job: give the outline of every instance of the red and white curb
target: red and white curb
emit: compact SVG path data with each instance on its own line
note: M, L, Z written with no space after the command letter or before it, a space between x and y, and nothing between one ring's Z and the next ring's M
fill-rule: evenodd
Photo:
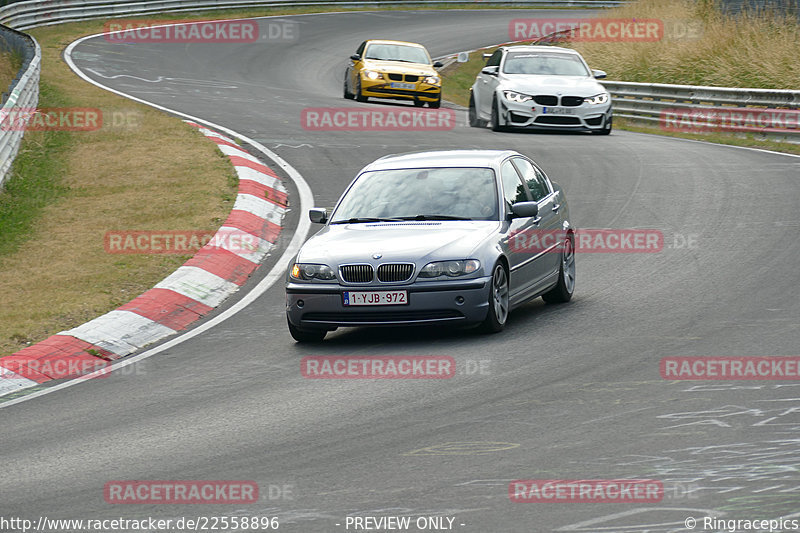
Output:
M236 201L227 219L211 241L182 266L151 289L121 307L75 328L61 332L0 360L0 396L11 393L55 379L72 378L95 371L150 344L179 332L219 305L239 289L275 246L287 208L287 193L277 175L268 167L240 147L231 139L191 121L185 121L211 139L232 162L239 178L239 187ZM244 249L225 237L244 233L254 237L254 244Z

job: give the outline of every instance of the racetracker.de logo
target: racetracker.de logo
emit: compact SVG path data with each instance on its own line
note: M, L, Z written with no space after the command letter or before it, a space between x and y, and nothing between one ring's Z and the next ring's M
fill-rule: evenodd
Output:
M580 229L576 231L575 248L575 253L653 253L662 252L664 245L664 239L662 231L649 229ZM564 245L566 233L562 230L552 230L527 229L513 232L509 237L509 246L512 252L517 253L539 254L545 252L562 252Z
M259 39L259 25L257 21L251 20L184 21L129 20L125 21L109 21L104 24L104 37L107 41L115 43L253 43Z
M169 254L184 255L193 254L205 247L210 247L224 249L234 253L243 254L253 253L259 249L259 239L252 234L233 228L221 228L218 232L200 230L150 231L141 230L121 231L107 231L104 237L104 247L107 254Z
M709 357L665 357L660 360L660 374L663 379L675 380L800 380L800 356L763 356L721 357L713 356Z
M104 498L107 504L238 504L257 503L259 496L259 487L255 481L192 481L162 480L160 481L108 481L104 487Z
M70 378L91 379L108 377L111 373L110 361L101 358L91 359L80 359L58 358L38 360L34 359L20 359L12 357L2 363L4 367L0 367L0 379L17 379L21 376L35 379L40 376L46 376L51 379L63 379Z
M304 130L319 131L448 131L455 128L455 111L451 109L412 109L402 108L380 109L344 108L305 108L301 114L301 124Z
M523 19L513 19L509 24L509 36L512 41L537 40L558 32L565 38L575 42L654 42L662 40L664 36L664 22L659 19L608 19L586 18L527 18Z
M663 499L664 491L663 482L655 480L644 480L617 479L613 480L516 480L509 483L508 492L511 501L517 503L657 503Z
M660 115L660 128L666 131L694 133L729 131L758 132L780 132L787 129L800 130L800 110L757 108L722 108L716 109L671 108L662 111Z
M306 356L301 359L301 375L308 379L446 379L455 376L455 360L450 356L382 356L360 357L326 356Z
M0 111L0 128L4 131L92 131L100 129L103 125L103 114L100 109L92 108L65 107L61 108L24 108L23 107Z

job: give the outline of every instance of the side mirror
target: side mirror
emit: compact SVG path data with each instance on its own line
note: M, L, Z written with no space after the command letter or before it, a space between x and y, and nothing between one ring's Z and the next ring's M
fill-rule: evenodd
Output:
M512 218L532 217L536 217L538 214L538 206L537 202L528 201L524 202L518 202L512 205L511 208L512 213L511 214Z
M323 224L328 221L328 216L326 208L313 208L309 210L309 217L311 222L316 223Z
M489 75L496 76L498 75L499 67L497 66L487 66L487 67L482 68L481 73Z
M437 61L433 63L433 67L436 68L440 68L444 66L444 65L441 61Z
M484 60L484 61L488 61L488 59L494 54L490 53L483 53L482 56Z
M602 79L607 77L607 73L605 71L601 70L592 69L592 73L595 79Z
M351 60L356 61L360 60L361 58L359 54L352 54L350 57Z

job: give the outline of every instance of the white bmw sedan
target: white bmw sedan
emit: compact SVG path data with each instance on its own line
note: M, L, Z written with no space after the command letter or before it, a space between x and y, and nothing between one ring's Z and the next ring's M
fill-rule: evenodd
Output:
M580 54L574 50L550 46L508 46L497 49L489 58L470 90L469 113L469 124L474 127L484 127L490 122L494 131L501 131L511 128L530 128L589 131L599 134L610 134L612 127L612 107L610 95L597 80L606 76L605 72L591 69Z

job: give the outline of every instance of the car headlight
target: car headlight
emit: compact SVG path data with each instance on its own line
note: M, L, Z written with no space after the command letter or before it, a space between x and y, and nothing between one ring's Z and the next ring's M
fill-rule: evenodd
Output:
M534 97L524 94L513 91L508 90L503 92L506 99L513 102L522 103L530 100Z
M606 103L609 99L609 93L602 93L600 94L589 97L584 98L584 102L591 104L602 104Z
M363 74L367 79L374 80L382 79L383 77L382 73L375 71L369 70L365 70L364 69Z
M292 267L290 274L291 277L298 280L309 281L316 279L326 281L333 280L336 278L335 273L329 266L322 264L313 264L295 263Z
M423 81L427 84L434 85L438 85L441 81L439 77L437 76L428 76Z
M456 277L470 274L476 271L480 268L480 261L472 259L470 260L461 260L447 261L431 262L421 269L418 277L423 278L434 278L443 276Z

